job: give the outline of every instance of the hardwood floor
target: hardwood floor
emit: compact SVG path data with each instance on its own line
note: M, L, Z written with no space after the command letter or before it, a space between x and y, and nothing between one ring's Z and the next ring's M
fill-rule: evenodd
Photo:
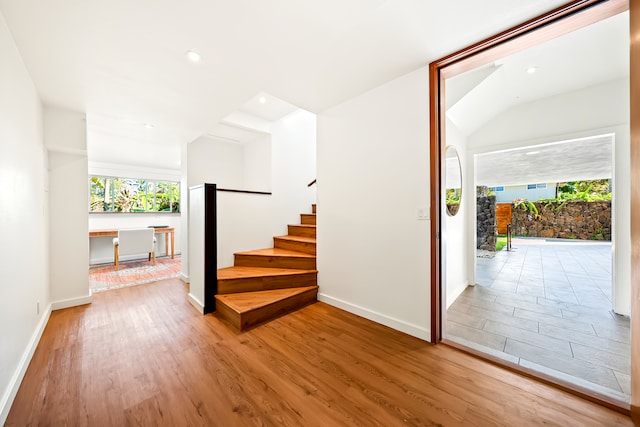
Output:
M53 312L7 419L7 426L43 425L118 426L130 425L213 426L275 425L306 426L489 425L632 426L628 417L480 360L443 345L432 345L319 302L243 333L234 332L213 315L201 316L187 302L185 285L175 279L97 294L92 305Z

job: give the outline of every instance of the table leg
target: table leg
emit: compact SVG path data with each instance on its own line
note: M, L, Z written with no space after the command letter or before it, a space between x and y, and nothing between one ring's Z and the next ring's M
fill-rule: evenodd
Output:
M171 258L174 259L174 231L171 231Z

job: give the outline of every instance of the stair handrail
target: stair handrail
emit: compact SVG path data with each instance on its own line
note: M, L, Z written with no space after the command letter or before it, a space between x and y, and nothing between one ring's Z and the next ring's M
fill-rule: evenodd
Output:
M306 186L310 187L315 184L316 184L316 179L315 179Z

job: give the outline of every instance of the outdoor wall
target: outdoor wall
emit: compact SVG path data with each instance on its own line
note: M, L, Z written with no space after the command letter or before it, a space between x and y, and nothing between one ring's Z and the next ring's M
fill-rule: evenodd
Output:
M287 235L287 224L296 224L300 222L300 213L311 213L311 204L315 203L315 187L310 188L306 185L315 178L316 118L314 114L302 110L298 111L272 124L271 131L270 165L271 177L271 195L218 192L218 267L232 266L234 252L273 247L273 235ZM188 144L188 185L192 186L207 183L218 184L216 171L207 165L207 158L210 154L202 144ZM183 259L183 275L188 276L184 269Z
M0 425L4 424L9 410L50 313L48 243L48 195L46 166L46 152L43 146L42 113L41 101L17 50L2 14L0 14L0 122L0 186L2 193L0 200L0 233L4 242L0 247L0 263L3 277L0 281Z
M174 245L175 254L180 254L182 249L181 240L182 235L181 228L181 213L174 213L161 212L157 213L89 213L89 230L146 227L150 225L167 225L175 228ZM181 181L180 170L160 169L95 162L89 162L88 169L90 175L109 176L131 178L143 178L168 181ZM90 254L90 264L113 263L113 250L112 237L94 237L89 240ZM160 256L166 253L164 234L159 236L155 252ZM186 204L187 196L183 194L181 189L181 211ZM136 257L134 256L120 258L125 260Z
M50 290L53 310L84 304L91 302L88 274L89 256L88 233L88 193L87 180L88 166L86 150L86 124L84 114L49 107L44 109L44 143L48 150L49 190L49 234Z
M630 314L630 204L630 147L629 124L629 78L609 82L576 91L562 94L515 107L498 116L469 137L469 148L474 154L498 150L528 146L567 139L589 136L609 134L614 134L614 169L613 186L615 191L612 209L613 226L612 247L614 263L614 310L621 314Z
M553 238L588 240L611 240L611 201L590 202L582 201L570 201L561 206L557 204L548 205L543 202L534 202L539 215L538 217L528 209L526 210L521 207L512 209L512 233L519 236Z
M496 200L495 196L478 196L476 203L476 211L477 221L476 232L477 236L476 243L476 248L482 250L495 251L496 243L496 230L497 226L496 207Z
M429 208L428 68L421 68L322 112L318 117L318 175L317 258L319 274L320 300L390 327L424 339L430 339L429 221L418 219L418 210Z

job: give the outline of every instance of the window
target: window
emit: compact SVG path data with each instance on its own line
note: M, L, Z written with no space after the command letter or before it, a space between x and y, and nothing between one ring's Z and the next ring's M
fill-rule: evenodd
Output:
M546 189L547 187L546 183L540 183L536 184L528 184L527 187L528 190L537 189Z
M488 187L489 192L490 191L499 192L503 192L504 190L504 186L498 186L494 187Z
M142 179L90 176L89 181L89 187L90 201L89 212L180 212L180 195L179 182L162 181Z

